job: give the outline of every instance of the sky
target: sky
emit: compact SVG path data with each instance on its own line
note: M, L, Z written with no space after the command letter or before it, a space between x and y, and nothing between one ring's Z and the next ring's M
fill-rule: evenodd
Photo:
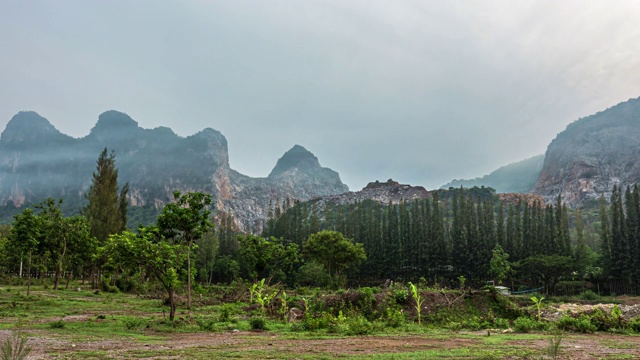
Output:
M574 121L640 95L640 1L543 1L478 1L240 0L218 1L192 0L141 0L137 1L61 0L42 1L2 0L0 8L0 130L20 110L35 110L62 132L75 137L86 137L102 112L113 109L127 113L144 128L169 127L184 137L208 127L221 131L229 142L230 167L250 176L265 177L285 151L298 143L315 154L323 166L334 169L353 191L374 180L393 180L434 189L454 179L479 177L507 164L543 153L552 139Z

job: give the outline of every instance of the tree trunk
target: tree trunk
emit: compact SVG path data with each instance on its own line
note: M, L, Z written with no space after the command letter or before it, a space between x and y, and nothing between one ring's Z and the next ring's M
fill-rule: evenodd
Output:
M28 268L27 270L28 274L27 291L27 295L28 297L30 293L31 277L31 251L29 251Z
M62 271L62 264L61 260L58 264L58 266L55 271L55 281L54 290L58 290L60 280Z
M187 309L191 311L191 265L190 258L192 242L191 240L189 243L187 254L188 275L187 284Z
M66 284L65 286L65 290L69 288L70 281L73 275L73 270L71 270L68 277L67 278Z
M23 266L23 260L22 253L20 259L19 274L19 278L22 278Z
M169 290L170 310L170 321L173 321L175 317L176 307L174 295L175 290L174 292L173 288L172 290Z

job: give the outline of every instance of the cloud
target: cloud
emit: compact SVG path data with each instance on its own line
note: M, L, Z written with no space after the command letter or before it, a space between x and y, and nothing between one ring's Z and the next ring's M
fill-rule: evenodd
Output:
M144 127L169 126L182 136L210 127L220 130L229 140L231 166L252 176L266 176L283 152L298 142L316 154L323 165L337 170L352 189L377 179L393 178L408 183L436 187L454 178L477 177L505 164L543 152L553 137L572 121L638 95L640 55L639 3L634 1L601 2L489 1L311 1L193 1L84 2L76 1L13 2L0 5L0 43L7 45L0 61L0 121L7 122L18 110L35 109L62 131L78 137L86 134L102 111L113 108L128 113Z

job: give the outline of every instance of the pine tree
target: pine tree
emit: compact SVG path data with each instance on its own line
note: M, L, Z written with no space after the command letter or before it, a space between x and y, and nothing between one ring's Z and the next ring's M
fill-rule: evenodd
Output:
M88 204L83 210L83 214L87 218L90 228L91 233L102 245L106 241L109 235L122 232L126 228L128 202L127 197L129 188L128 183L123 186L121 190L118 189L118 171L115 165L115 152L108 153L106 146L99 156L97 163L96 172L93 173L92 184L88 192L85 196L88 200Z

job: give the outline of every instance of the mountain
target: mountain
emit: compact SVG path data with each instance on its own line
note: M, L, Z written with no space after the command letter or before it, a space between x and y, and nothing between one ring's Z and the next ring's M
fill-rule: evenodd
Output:
M499 193L529 193L536 183L542 169L544 159L544 155L539 155L534 157L504 166L496 170L485 176L467 180L461 179L459 180L455 179L440 188L447 189L451 187L457 188L461 187L470 188L476 186L484 186L493 188Z
M560 193L563 199L573 206L593 203L603 194L608 200L614 185L625 187L640 183L640 98L626 101L596 114L580 119L572 123L551 142L547 149L542 170L532 192L541 195L549 202Z
M34 112L20 112L11 119L0 136L0 216L5 222L11 221L10 215L19 212L25 206L38 203L47 197L64 198L63 208L68 212L78 212L85 202L84 195L90 185L97 157L104 147L115 151L120 183L130 182L130 225L152 221L164 204L171 200L173 191L200 191L212 194L216 209L232 213L240 230L257 232L261 229L272 207L286 199L307 200L313 197L337 194L348 191L348 187L342 183L337 172L321 166L317 158L302 146L296 145L279 159L270 175L265 178L252 178L239 173L229 167L227 140L219 131L208 128L188 137L180 137L167 127L143 129L129 115L116 111L108 111L101 114L88 135L77 139L61 133L47 120Z
M449 201L459 190L459 188L434 190L430 191L421 186L413 186L406 184L401 184L391 179L384 182L377 181L368 183L362 190L351 192L351 191L340 194L317 197L308 201L308 204L314 207L321 215L326 206L338 206L359 203L370 200L380 203L384 205L393 204L397 205L403 202L409 203L413 201L427 198L431 199L437 191L440 200L445 201ZM506 205L515 205L520 201L532 204L537 200L543 202L542 196L530 194L506 193L496 194L493 189L485 187L474 187L464 189L465 193L469 196L486 200L492 199L503 203Z

